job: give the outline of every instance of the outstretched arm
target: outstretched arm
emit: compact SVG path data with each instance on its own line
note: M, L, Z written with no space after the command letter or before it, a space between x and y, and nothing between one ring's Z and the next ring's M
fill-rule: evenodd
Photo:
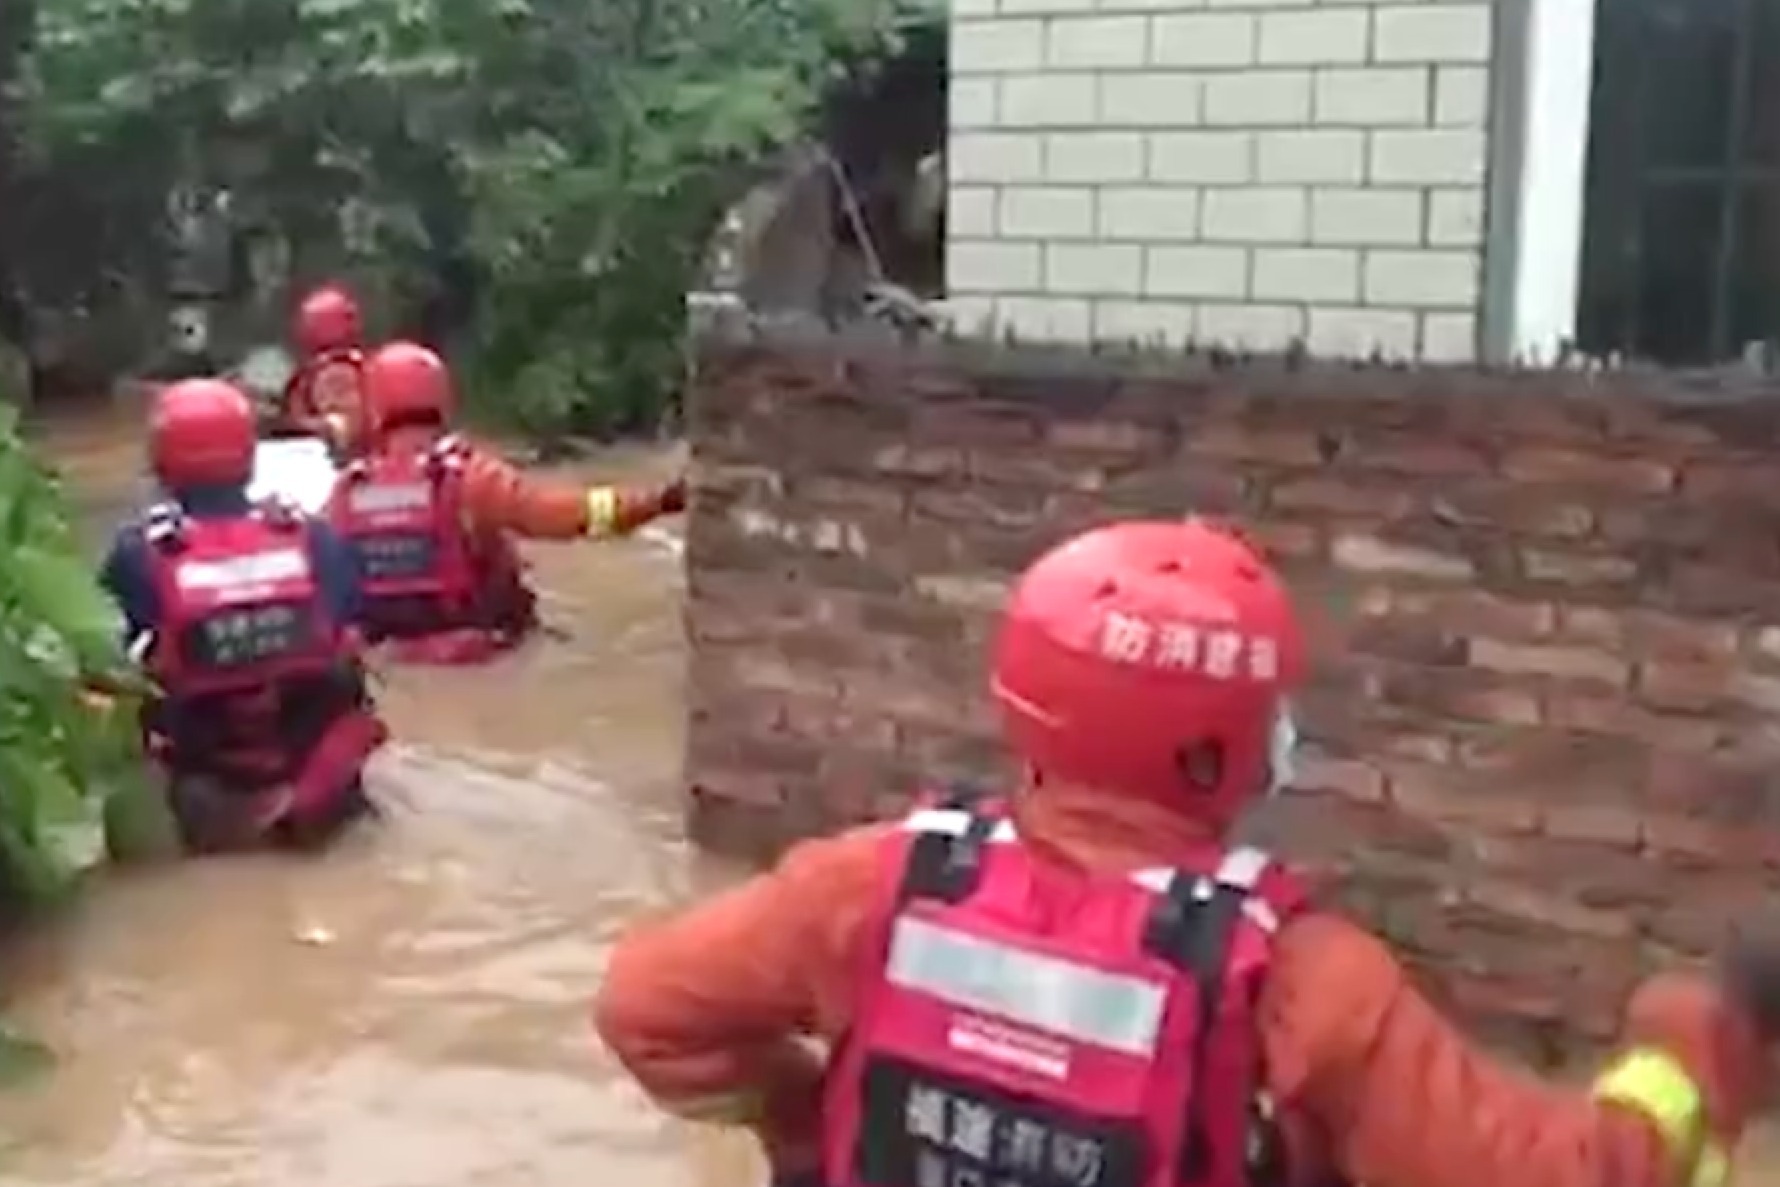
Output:
M1593 1088L1552 1085L1512 1070L1470 1042L1418 992L1383 943L1336 918L1316 916L1291 924L1281 937L1279 957L1264 1004L1270 1075L1279 1102L1312 1122L1340 1172L1351 1182L1382 1187L1702 1187L1711 1180L1692 1178L1732 1148L1748 1120L1763 1053L1748 1025L1707 980L1691 978L1660 979L1644 986L1631 1002L1621 1054Z
M466 462L464 495L467 510L481 528L509 531L529 538L562 540L584 537L598 538L626 534L654 519L684 509L685 483L677 481L662 487L634 488L601 485L593 487L530 475L492 454L476 450Z

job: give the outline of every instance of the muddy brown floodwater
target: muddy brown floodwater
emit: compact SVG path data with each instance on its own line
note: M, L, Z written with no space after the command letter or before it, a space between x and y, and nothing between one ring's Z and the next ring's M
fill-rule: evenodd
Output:
M56 1048L59 1065L33 1085L0 1095L0 1183L10 1187L462 1187L622 1183L639 1187L753 1187L761 1178L748 1143L663 1121L595 1044L585 1011L612 938L631 919L733 875L691 853L682 838L675 782L681 757L681 571L670 537L538 547L530 551L551 633L499 665L478 671L387 670L382 696L398 742L376 764L372 786L388 817L319 858L217 859L108 878L68 920L5 952L6 1017ZM126 504L140 467L134 419L113 414L48 425L43 436L87 513L107 517ZM678 459L667 451L613 452L574 469L590 477L637 478L664 475Z
M381 696L399 741L377 762L372 783L388 817L321 857L209 860L109 878L66 920L5 951L6 1017L56 1048L60 1064L36 1083L0 1094L0 1187L659 1187L758 1187L764 1175L747 1140L666 1121L651 1109L592 1039L585 1010L613 936L631 920L737 875L685 846L677 801L682 722L681 572L671 526L665 535L605 544L539 546L529 550L551 633L501 664L474 671L388 669ZM110 523L135 489L140 460L134 418L112 412L56 421L42 435L88 519ZM667 450L621 450L574 468L587 478L634 479L666 475L679 459ZM1768 1133L1742 1163L1741 1182L1780 1184L1780 1144Z

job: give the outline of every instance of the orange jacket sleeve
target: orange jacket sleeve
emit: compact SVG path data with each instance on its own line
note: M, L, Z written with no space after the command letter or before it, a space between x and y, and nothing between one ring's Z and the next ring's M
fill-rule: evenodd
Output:
M832 1041L846 1029L853 966L879 871L878 849L887 830L877 826L800 844L772 871L671 917L639 925L616 947L595 1003L595 1026L608 1047L658 1104L682 1116L750 1125L759 1133L776 1167L808 1165L815 1156L819 1122L820 1059L795 1043L794 1034Z
M589 487L530 476L486 449L472 449L465 463L464 498L467 511L479 529L510 532L529 538L561 540L584 536L622 535L684 504L676 483L659 490L631 490L608 486Z
M1382 943L1343 920L1314 915L1291 924L1281 936L1278 959L1262 1004L1270 1081L1283 1113L1306 1120L1328 1160L1351 1182L1386 1187L1683 1187L1671 1156L1652 1122L1629 1108L1595 1101L1584 1089L1555 1086L1509 1069L1464 1038L1413 988L1404 970ZM1740 1135L1749 1105L1746 1078L1711 1050L1710 1034L1725 1033L1725 1012L1704 981L1655 981L1633 998L1627 1041L1658 1046L1677 1057L1703 1091L1720 1136L1730 1146ZM1754 1058L1753 1043L1741 1060Z

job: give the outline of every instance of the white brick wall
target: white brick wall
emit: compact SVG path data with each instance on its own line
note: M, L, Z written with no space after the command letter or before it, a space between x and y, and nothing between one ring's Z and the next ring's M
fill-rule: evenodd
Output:
M1031 337L1215 341L1275 349L1301 337L1317 352L1464 358L1473 354L1480 290L1491 21L1489 0L953 0L948 303L965 326L991 325Z

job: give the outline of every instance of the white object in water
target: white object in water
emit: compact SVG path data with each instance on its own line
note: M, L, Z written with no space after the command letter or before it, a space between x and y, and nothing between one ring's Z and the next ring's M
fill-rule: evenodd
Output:
M321 923L308 923L298 927L293 936L297 942L305 945L319 947L331 945L337 937L332 929Z
M325 507L336 481L337 469L327 445L318 438L290 438L260 442L255 453L254 469L247 493L254 499L282 499L312 514L319 514Z
M637 538L672 556L684 557L685 547L683 537L655 525L649 525L642 528L636 533Z

